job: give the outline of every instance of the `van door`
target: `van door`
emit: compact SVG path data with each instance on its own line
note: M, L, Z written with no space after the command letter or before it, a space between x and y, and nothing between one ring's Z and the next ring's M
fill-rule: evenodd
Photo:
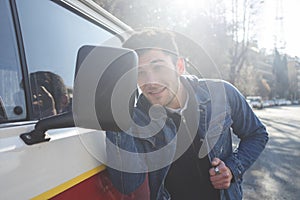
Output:
M78 1L22 0L1 0L0 5L0 152L0 198L9 200L18 199L133 199L132 196L123 196L114 189L105 172L105 167L94 152L105 152L105 135L103 131L98 131L85 129L80 131L75 127L50 130L45 133L49 139L39 144L27 145L20 139L20 135L32 131L38 120L70 111L72 106L73 85L77 52L82 45L104 45L109 40L117 38L117 40L109 43L120 46L121 42L115 35L123 30L126 26L106 13L89 1L89 7Z

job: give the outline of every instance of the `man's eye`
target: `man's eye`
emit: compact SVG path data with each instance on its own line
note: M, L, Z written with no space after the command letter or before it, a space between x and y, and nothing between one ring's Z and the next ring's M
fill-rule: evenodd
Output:
M170 69L170 68L165 65L157 65L153 66L153 71L157 73L168 73Z

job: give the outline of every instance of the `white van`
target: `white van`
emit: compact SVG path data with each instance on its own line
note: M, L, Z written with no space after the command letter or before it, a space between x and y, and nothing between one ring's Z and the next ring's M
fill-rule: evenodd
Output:
M261 96L247 96L246 99L253 108L263 109L262 108L264 107L263 103L262 98Z
M122 32L130 30L129 27L102 9L91 0L0 0L0 7L0 160L0 200L45 199L91 199L144 199L145 191L126 196L119 193L112 185L105 171L105 167L93 153L93 147L97 151L105 151L105 147L101 146L105 138L105 133L102 131L74 128L68 119L69 115L59 117L72 110L73 87L78 50L84 45L103 45L109 39ZM120 45L123 38L119 38L115 45Z

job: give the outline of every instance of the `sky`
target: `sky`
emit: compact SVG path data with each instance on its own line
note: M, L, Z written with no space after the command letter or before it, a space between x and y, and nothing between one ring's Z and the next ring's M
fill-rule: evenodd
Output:
M256 40L258 41L259 48L266 48L268 53L274 50L275 36L276 35L278 39L282 41L282 43L277 42L277 47L283 46L280 44L285 43L285 48L278 51L288 54L293 57L296 56L300 57L300 22L298 22L300 19L300 0L261 0L262 3L261 6L262 9L259 15L259 20L257 23L257 27L254 31L258 31ZM210 4L208 0L174 0L179 6L183 6L189 9L196 9L199 7L206 7ZM231 9L232 0L225 0L226 5ZM276 16L283 17L282 20L276 20Z
M265 0L264 3L261 24L258 37L258 43L260 48L264 47L268 49L274 49L274 35L277 34L278 38L282 37L286 43L285 48L280 51L287 54L291 56L296 56L300 57L300 25L299 21L300 17L300 0ZM275 20L276 14L276 10L278 10L279 15L278 16L282 15L282 27L280 20ZM279 9L275 9L278 7Z

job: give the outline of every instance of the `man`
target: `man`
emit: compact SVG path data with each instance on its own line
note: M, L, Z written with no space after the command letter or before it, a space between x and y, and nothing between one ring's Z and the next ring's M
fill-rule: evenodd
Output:
M231 200L242 199L241 183L244 172L252 165L264 148L268 140L268 135L264 126L255 115L242 95L229 83L219 80L202 80L192 76L185 75L185 61L178 56L178 50L173 35L168 32L153 30L147 30L131 36L122 46L135 50L139 57L138 74L138 85L142 93L138 99L133 118L134 122L140 126L146 126L152 123L151 108L159 105L165 109L166 117L164 125L154 134L148 137L139 138L139 133L134 135L123 132L107 132L107 140L118 146L118 148L131 152L144 153L136 163L146 163L149 172L131 173L108 166L108 171L113 183L121 192L129 194L139 187L146 179L149 183L150 199L156 200L167 199L188 199ZM161 153L161 163L165 159L174 161L159 168L151 168L153 158L146 154L163 150L164 145L172 144L175 138L175 145L168 150L169 154ZM240 138L238 150L232 151L231 130ZM107 151L109 159L118 159L122 162L130 162L130 159L117 157L108 146ZM148 132L153 132L150 126ZM137 130L131 129L132 133Z
M66 87L62 78L58 75L52 72L48 71L38 71L30 74L30 81L33 99L33 113L35 118L42 118L57 114L62 113L68 110L69 106L69 99L67 91L67 87Z

